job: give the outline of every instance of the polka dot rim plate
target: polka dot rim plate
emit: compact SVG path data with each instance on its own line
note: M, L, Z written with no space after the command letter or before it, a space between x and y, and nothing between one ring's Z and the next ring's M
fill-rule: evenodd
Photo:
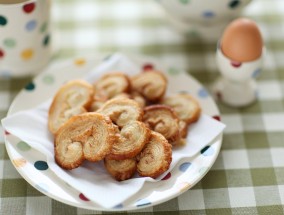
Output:
M142 189L129 199L110 209L101 207L91 201L81 193L76 190L69 185L58 178L49 168L44 155L36 151L26 143L6 131L5 134L5 142L8 153L11 160L17 170L25 180L42 193L54 199L67 204L78 207L88 209L104 211L116 211L133 210L153 206L164 202L180 195L192 187L203 178L212 166L218 156L222 141L222 134L215 139L211 144L201 149L199 154L191 158L181 160L174 169L165 176L161 181L154 183L145 183ZM44 101L52 97L61 85L65 82L72 79L81 78L103 61L107 61L113 56L109 56L104 58L77 58L52 64L39 75L20 92L13 102L9 110L8 115L19 111L28 109L40 104ZM154 68L166 72L169 82L168 93L189 93L196 97L201 105L203 112L217 120L220 120L219 111L214 101L204 87L193 78L181 70L172 66L165 66L151 58L143 57L133 57L129 58L136 63L144 71Z

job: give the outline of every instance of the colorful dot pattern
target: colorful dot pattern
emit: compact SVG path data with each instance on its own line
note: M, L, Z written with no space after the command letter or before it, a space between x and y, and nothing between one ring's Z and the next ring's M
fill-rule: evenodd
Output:
M23 11L27 14L29 14L33 12L36 6L36 4L34 3L28 3L30 4L25 4L23 7Z
M199 88L198 95L200 98L207 98L209 95L208 91L204 88L201 88L200 90Z
M187 182L183 182L179 184L178 187L178 188L180 192L184 192L188 190L190 188L191 184Z
M18 142L17 147L18 148L22 151L28 151L32 148L25 142L22 141Z
M205 146L200 152L203 156L210 156L214 154L214 152L213 148L209 146Z
M240 7L242 4L241 0L230 0L229 2L228 0L227 6L228 10L234 10ZM213 11L209 10L205 10L199 15L204 18L209 19L215 18L217 14ZM190 5L191 1L192 0L177 0L180 4L185 6L188 7ZM194 33L188 33L188 36L198 36L198 34ZM165 0L163 1L167 1L169 0ZM206 5L205 3L204 5Z
M6 38L3 42L6 47L9 48L14 48L16 45L16 41L12 38Z
M139 207L149 205L152 203L147 199L141 199L136 202L136 206Z
M7 23L8 22L6 18L5 17L0 15L0 26L5 26Z
M190 162L186 162L184 163L179 166L179 170L182 172L186 172L189 168L189 166L190 168L192 164Z
M86 61L84 58L77 58L79 59L75 59L74 64L78 66L82 66L85 65Z
M163 178L161 179L163 180L167 180L171 178L171 173L170 172Z
M24 60L29 60L33 57L34 53L35 52L31 49L26 49L22 51L21 54L21 58Z
M168 74L174 76L180 74L181 72L179 69L171 67L171 68L168 69Z
M16 167L20 168L25 166L27 162L24 158L19 158L17 159L13 159L12 161L15 166Z
M37 25L37 24L36 20L31 20L25 24L27 25L25 26L26 30L31 32L31 31L35 30L35 29Z
M143 65L142 68L143 71L150 71L154 69L156 67L154 65L150 63L147 63Z
M48 85L52 85L55 81L55 79L53 75L48 74L46 75L42 78L43 83Z
M90 201L84 194L80 193L79 196L80 199L84 201Z
M234 9L238 7L238 5L239 7L241 2L238 0L234 0L230 2L229 1L229 6L228 4L229 8Z
M123 208L123 204L119 204L114 207L112 208L116 209L120 209Z
M257 78L261 72L261 68L259 68L255 70L252 74L252 78Z
M35 88L35 84L32 82L31 82L25 86L25 90L29 91L33 91Z
M22 13L25 18L23 20L23 26L20 26L19 33L20 34L26 37L33 38L39 38L37 39L33 39L34 43L30 47L22 48L20 49L22 41L21 41L16 37L11 36L7 35L7 36L1 39L0 48L0 61L10 58L10 53L13 49L15 54L15 49L19 55L17 56L13 55L14 59L22 63L21 65L27 65L27 63L34 63L32 60L37 58L34 57L46 53L46 49L50 44L50 36L48 32L47 33L49 24L47 21L42 22L41 20L37 18L35 11L37 10L37 3L33 2L31 3L27 3L23 5L23 6L19 8L19 13ZM10 23L13 23L14 20L7 15L3 14L0 14L0 29L11 28ZM1 72L1 77L7 76L6 73ZM9 71L9 76L13 75L13 71ZM38 49L42 47L42 50Z
M43 171L48 169L48 164L44 161L37 161L34 163L34 167L38 170Z

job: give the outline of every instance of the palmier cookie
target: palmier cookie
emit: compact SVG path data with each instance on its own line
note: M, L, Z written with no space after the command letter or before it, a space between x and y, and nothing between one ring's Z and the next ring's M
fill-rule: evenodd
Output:
M123 126L119 133L119 137L117 142L113 144L110 154L107 155L107 158L110 159L121 160L134 157L141 152L145 145L148 141L150 137L151 132L144 123L137 121L132 121L127 124Z
M121 181L126 180L132 177L136 171L137 168L136 159L134 158L122 160L113 160L106 158L105 157L104 163L107 170L116 180Z
M93 96L93 88L90 84L85 81L81 80L73 80L75 81L70 81L63 85L59 90L54 97L51 105L49 110L48 123L48 127L50 131L54 134L70 117L86 112L92 102Z
M122 73L117 72L113 72L113 73L106 74L101 77L94 85L96 91L101 92L102 92L107 95L108 99L112 98L117 95L122 93L126 93L129 92L130 88L130 81L127 75Z
M115 98L106 102L97 112L101 113L107 116L109 116L112 121L121 128L122 127L131 121L137 121L135 120L142 121L143 111L141 108L138 103L133 100L125 98Z
M143 72L139 74L132 77L131 80L132 89L138 92L149 101L154 102L155 102L161 99L164 95L166 91L167 85L167 80L164 74L160 72L156 71L146 71L148 72Z
M149 143L145 146L141 153L137 156L138 161L137 166L137 170L139 175L145 177L149 177L156 178L169 169L171 161L172 161L172 147L165 138L164 136L156 132L152 131Z
M77 167L86 159L90 161L98 161L104 159L111 149L113 144L117 141L116 132L117 131L115 127L109 118L101 114L92 112L71 117L63 126L59 128L55 135L55 159L59 166L65 169L72 169Z
M179 125L179 118L171 107L164 105L152 105L144 108L144 112L143 121L150 129L159 133L163 135L170 143L175 141L180 138Z
M162 100L162 104L168 105L174 109L178 116L180 120L181 120L189 124L197 121L200 115L201 111L200 105L199 104L196 99L189 95L185 94L176 94L178 95L174 95L167 97Z

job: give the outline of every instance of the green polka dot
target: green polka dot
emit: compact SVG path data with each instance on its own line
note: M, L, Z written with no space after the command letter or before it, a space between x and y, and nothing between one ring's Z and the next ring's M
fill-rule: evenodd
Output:
M16 43L16 41L15 40L11 38L8 38L3 41L5 42L3 42L6 47L11 48L15 47Z
M172 76L180 74L180 70L179 70L175 68L171 67L170 69L169 67L168 74L170 75L174 75Z
M199 37L199 33L195 30L189 30L187 33L187 34L189 37L193 37L194 38Z
M0 15L0 27L1 25L4 26L7 24L7 19L3 16Z
M179 2L183 4L187 4L191 1L189 0L178 0L181 1Z
M31 148L26 142L20 141L17 145L18 148L22 151L27 151L31 149Z
M45 24L44 22L40 28L40 32L43 33L47 30L48 24L46 21Z
M50 85L52 85L54 82L54 77L51 75L45 75L42 80L43 80L44 83Z
M48 35L46 35L43 40L43 45L46 46L48 45L50 40L50 36Z

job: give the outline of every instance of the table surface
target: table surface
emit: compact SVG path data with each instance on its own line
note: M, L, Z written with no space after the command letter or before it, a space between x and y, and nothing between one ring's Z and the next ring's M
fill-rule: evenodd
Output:
M194 187L180 196L162 204L133 212L121 212L127 214L274 214L284 214L284 112L284 0L255 0L244 12L244 16L253 18L259 25L263 34L267 50L263 71L257 80L258 92L258 101L245 108L230 108L218 102L223 122L227 125L221 151L213 167L203 179ZM73 56L107 54L119 51L153 56L160 61L185 70L194 76L205 86L209 88L218 76L215 58L215 43L190 42L187 38L175 32L167 22L164 13L158 5L152 0L137 1L129 0L84 0L58 0L53 2L52 15L54 26L54 43L57 48L53 57L53 61ZM33 215L66 214L112 214L105 212L86 210L70 206L54 200L37 191L26 182L17 172L11 163L5 149L2 127L0 125L0 214L7 215L29 214ZM29 81L31 77L18 79L0 80L0 119L5 117L10 104L15 96Z

